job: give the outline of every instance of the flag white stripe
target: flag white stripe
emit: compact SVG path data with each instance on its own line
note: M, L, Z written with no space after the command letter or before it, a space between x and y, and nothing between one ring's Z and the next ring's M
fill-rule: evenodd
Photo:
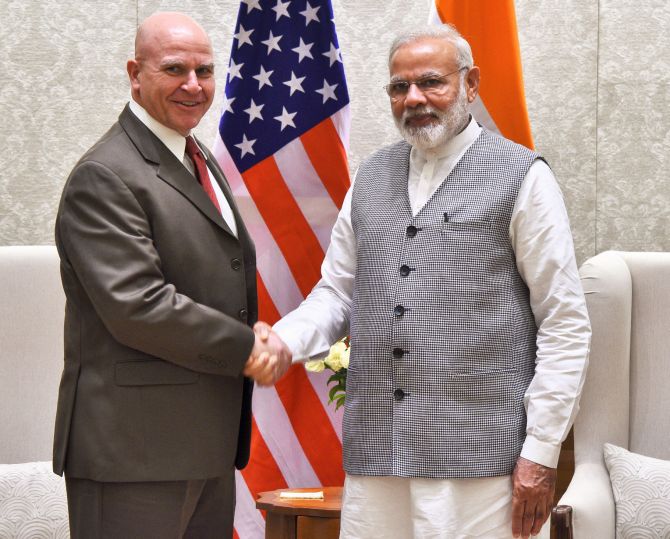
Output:
M341 140L343 146L348 155L349 150L350 132L350 105L348 104L330 117L333 122Z
M499 129L490 115L482 99L481 99L479 94L471 105L471 112L476 121L489 130L496 133L500 134Z
M316 373L307 371L308 378L314 389L314 390L323 406L336 434L341 442L342 438L343 407L336 411L335 404L329 404L328 389L327 381L332 372L324 370L320 373Z
M440 18L437 10L436 1L434 0L430 0L430 6L428 20L428 24L442 24L441 18Z
M260 512L256 510L255 501L240 471L235 470L236 496L235 516L234 518L236 531L241 539L264 539L265 533L265 522Z
M325 253L329 245L331 231L337 217L338 210L311 162L300 139L296 139L274 153L274 158L278 168L288 188L306 220L313 231Z
M320 486L320 482L303 449L296 435L282 402L277 393L275 387L256 387L253 391L253 414L260 433L289 487L305 487Z
M256 246L258 271L276 308L282 316L294 309L303 300L303 296L285 259L248 191L224 144L219 137L215 144L214 153L231 187L244 222Z

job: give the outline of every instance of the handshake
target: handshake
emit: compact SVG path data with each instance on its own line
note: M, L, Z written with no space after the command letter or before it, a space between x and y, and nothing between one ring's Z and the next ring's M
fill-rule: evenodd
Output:
M259 386L272 386L286 373L291 364L293 354L282 340L271 328L266 322L257 322L254 326L255 342L249 358L243 371L244 375L253 379Z

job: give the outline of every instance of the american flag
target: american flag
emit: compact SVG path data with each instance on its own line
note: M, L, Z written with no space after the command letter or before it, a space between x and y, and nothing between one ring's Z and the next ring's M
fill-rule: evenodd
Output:
M246 224L257 246L260 319L272 323L296 307L319 280L321 263L329 242L330 232L349 185L347 158L349 119L349 100L330 0L242 0L238 14L215 153L232 188ZM344 477L341 459L341 414L327 403L327 373L307 373L301 365L292 367L275 388L255 388L251 461L237 477L236 534L243 539L263 538L264 518L254 507L257 492L282 488L341 485Z

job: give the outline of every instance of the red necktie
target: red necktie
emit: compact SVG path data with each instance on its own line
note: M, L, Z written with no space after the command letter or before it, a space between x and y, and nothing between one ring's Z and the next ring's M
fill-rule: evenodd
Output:
M206 193L209 197L220 214L222 212L212 186L205 160L198 146L192 136L186 136L186 153L191 159L195 167L196 173L196 177Z

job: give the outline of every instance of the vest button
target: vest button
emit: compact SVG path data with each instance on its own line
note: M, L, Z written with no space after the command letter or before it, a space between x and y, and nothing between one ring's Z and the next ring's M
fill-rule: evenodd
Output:
M405 308L401 305L397 305L394 309L394 315L398 316L402 316L405 312Z
M394 392L394 398L396 401L400 401L404 399L405 393L402 389L396 389Z
M238 318L241 320L246 321L248 316L248 311L245 309L240 309L238 313Z
M406 232L406 236L412 238L416 236L418 230L416 226L411 225L407 227Z
M401 348L394 348L393 351L393 357L397 359L398 359L402 358L404 354L404 350Z
M400 268L400 275L404 277L408 276L410 272L410 268L406 265L402 265Z
M240 269L242 265L240 260L236 258L233 258L231 261L231 268L236 271Z

